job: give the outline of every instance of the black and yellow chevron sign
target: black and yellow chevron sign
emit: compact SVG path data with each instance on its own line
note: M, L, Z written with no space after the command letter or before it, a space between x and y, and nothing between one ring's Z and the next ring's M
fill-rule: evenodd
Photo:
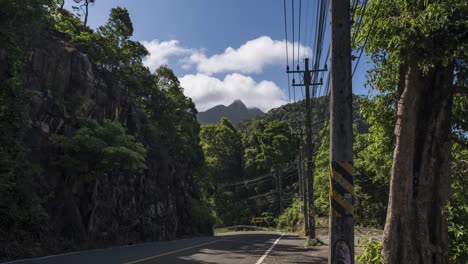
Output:
M332 216L339 217L350 217L354 216L354 208L353 203L356 197L354 190L353 183L353 166L351 162L347 161L332 161L330 164L330 208Z

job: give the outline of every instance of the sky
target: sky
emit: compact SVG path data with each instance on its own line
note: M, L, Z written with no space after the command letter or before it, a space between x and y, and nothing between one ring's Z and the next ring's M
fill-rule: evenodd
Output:
M279 0L104 0L98 0L89 10L88 24L93 30L106 23L111 8L119 6L128 9L134 28L133 40L141 42L151 54L142 61L152 71L163 64L173 69L178 77L184 90L185 95L193 99L198 110L203 111L220 104L227 105L240 98L248 107L257 107L264 111L301 99L304 92L297 88L288 87L288 76L285 72L286 68L286 45L289 52L289 66L293 67L292 56L293 47L303 70L303 58L311 56L312 33L315 26L315 16L316 0L302 0L300 43L298 42L299 10L299 1L295 0L295 43L292 39L292 0L287 0L287 24L288 38L285 37L284 10L283 1ZM363 95L368 93L364 86L366 70L370 67L363 57L353 78L353 93ZM329 43L330 33L327 26L324 39L323 62ZM75 3L71 0L66 0L66 8L70 10Z

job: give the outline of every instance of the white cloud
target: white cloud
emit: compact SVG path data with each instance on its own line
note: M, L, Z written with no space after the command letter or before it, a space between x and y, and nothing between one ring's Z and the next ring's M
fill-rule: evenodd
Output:
M237 49L229 47L222 53L213 55L208 57L202 52L198 51L194 51L188 58L184 59L185 64L183 68L188 68L193 65L196 65L197 71L209 75L216 73L228 72L255 73L261 73L266 65L286 65L286 40L273 40L267 36L263 36L252 40L248 41ZM292 60L292 53L294 47L297 55L297 42L294 46L291 42L288 42L289 59ZM301 45L300 48L301 53L310 54L310 49Z
M287 97L284 93L274 82L266 80L256 81L248 75L263 73L266 66L277 65L284 68L286 61L286 40L273 40L266 35L246 42L236 49L231 47L226 48L224 52L208 56L206 50L184 47L176 40L162 41L156 40L140 42L149 50L149 55L142 62L153 71L162 65L174 63L172 59L176 58L176 62L182 69L193 73L180 78L180 82L185 89L185 94L193 99L198 109L202 111L219 104L227 105L240 98L248 107L257 107L264 111L287 103ZM293 46L297 57L297 43L288 42L289 60L292 60ZM300 46L301 54L310 54L310 48ZM224 79L216 78L212 74L225 74Z
M160 66L168 64L169 57L175 56L188 55L194 53L195 51L190 49L184 48L180 46L178 41L176 40L163 41L161 42L157 39L150 41L140 41L145 46L150 55L144 58L143 63L153 71Z
M226 75L223 80L201 73L193 75L186 75L179 79L183 88L184 86L186 96L191 97L194 101L199 111L203 111L219 104L227 105L231 103L236 99L240 99L245 103L247 107L257 107L264 111L267 111L272 108L280 106L287 103L287 97L283 92L274 82L268 81L257 82L250 77L237 73Z
M151 41L140 41L149 50L149 55L143 61L152 71L160 66L168 63L170 57L182 57L179 61L183 69L188 70L195 67L196 72L203 73L209 75L217 73L230 73L237 72L245 74L252 73L259 73L263 72L264 68L269 65L286 65L286 40L273 40L267 36L264 36L248 41L237 49L230 47L226 48L223 53L207 56L204 50L181 47L178 40L160 41L156 39ZM293 44L288 41L289 60L292 61L293 47L297 58L297 43ZM310 48L301 45L300 50L302 54L310 54Z

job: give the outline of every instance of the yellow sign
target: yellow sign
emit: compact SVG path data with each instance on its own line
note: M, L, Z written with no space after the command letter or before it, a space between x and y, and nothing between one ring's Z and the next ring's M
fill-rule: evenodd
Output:
M251 221L252 224L261 223L263 222L263 218L261 217L253 217Z

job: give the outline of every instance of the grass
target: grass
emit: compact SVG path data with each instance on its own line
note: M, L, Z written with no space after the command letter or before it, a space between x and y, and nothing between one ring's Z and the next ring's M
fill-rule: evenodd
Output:
M306 241L304 243L304 247L307 248L313 247L316 246L321 246L326 244L318 238L314 238L316 239L306 239Z

